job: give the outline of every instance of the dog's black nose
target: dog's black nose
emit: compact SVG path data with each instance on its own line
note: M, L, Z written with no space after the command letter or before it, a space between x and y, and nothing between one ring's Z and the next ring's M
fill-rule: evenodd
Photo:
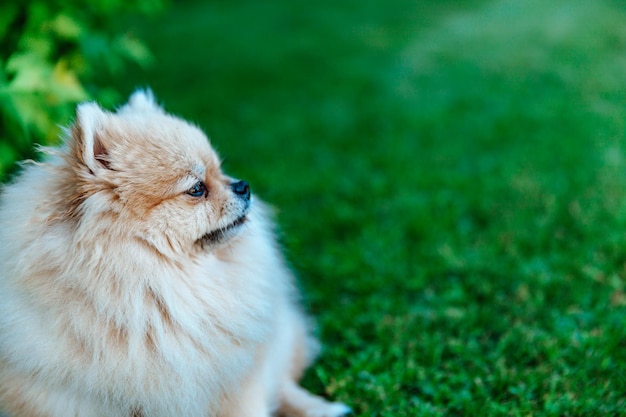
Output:
M250 200L250 189L249 184L245 181L239 181L231 183L231 188L235 194L236 194L240 197L246 200Z

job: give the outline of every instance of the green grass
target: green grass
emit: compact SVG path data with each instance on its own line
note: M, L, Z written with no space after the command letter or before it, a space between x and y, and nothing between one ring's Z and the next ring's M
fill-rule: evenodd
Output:
M483 1L369 0L182 2L156 21L133 22L134 29L156 53L156 65L150 72L130 71L120 87L129 92L135 87L150 85L168 110L195 121L208 132L232 175L247 179L258 194L277 207L282 241L303 288L308 309L317 319L326 349L303 382L314 391L352 404L358 416L626 416L626 23L626 11L620 1L533 0Z

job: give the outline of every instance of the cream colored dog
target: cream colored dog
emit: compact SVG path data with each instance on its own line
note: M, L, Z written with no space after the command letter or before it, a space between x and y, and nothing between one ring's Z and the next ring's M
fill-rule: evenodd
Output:
M49 150L45 162L28 164L15 182L4 189L0 205L0 408L14 417L259 417L273 415L336 417L350 411L341 403L330 403L303 390L296 382L314 357L317 344L309 334L306 320L297 305L292 276L281 258L264 205L250 194L249 185L222 174L220 161L203 133L197 128L164 112L155 102L150 92L139 91L116 113L105 112L94 103L79 105L76 123L67 131L64 148Z

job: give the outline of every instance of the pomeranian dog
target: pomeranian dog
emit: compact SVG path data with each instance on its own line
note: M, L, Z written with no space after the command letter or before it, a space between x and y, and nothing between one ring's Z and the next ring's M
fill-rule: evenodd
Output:
M0 409L14 417L260 417L272 415L334 417L350 413L346 405L327 401L304 390L296 383L316 355L317 345L297 301L298 293L276 243L266 207L252 195L247 182L233 179L221 171L220 160L199 128L165 112L155 101L150 91L137 91L119 111L108 113L92 102L78 106L75 124L65 132L64 146L48 150L44 162L26 164L18 178L4 188L0 203Z

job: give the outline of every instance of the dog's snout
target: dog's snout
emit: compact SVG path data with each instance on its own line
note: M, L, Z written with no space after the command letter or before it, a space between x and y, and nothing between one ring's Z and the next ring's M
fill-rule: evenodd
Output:
M245 181L239 181L231 183L231 188L235 194L242 198L246 200L250 200L250 189L249 184Z

